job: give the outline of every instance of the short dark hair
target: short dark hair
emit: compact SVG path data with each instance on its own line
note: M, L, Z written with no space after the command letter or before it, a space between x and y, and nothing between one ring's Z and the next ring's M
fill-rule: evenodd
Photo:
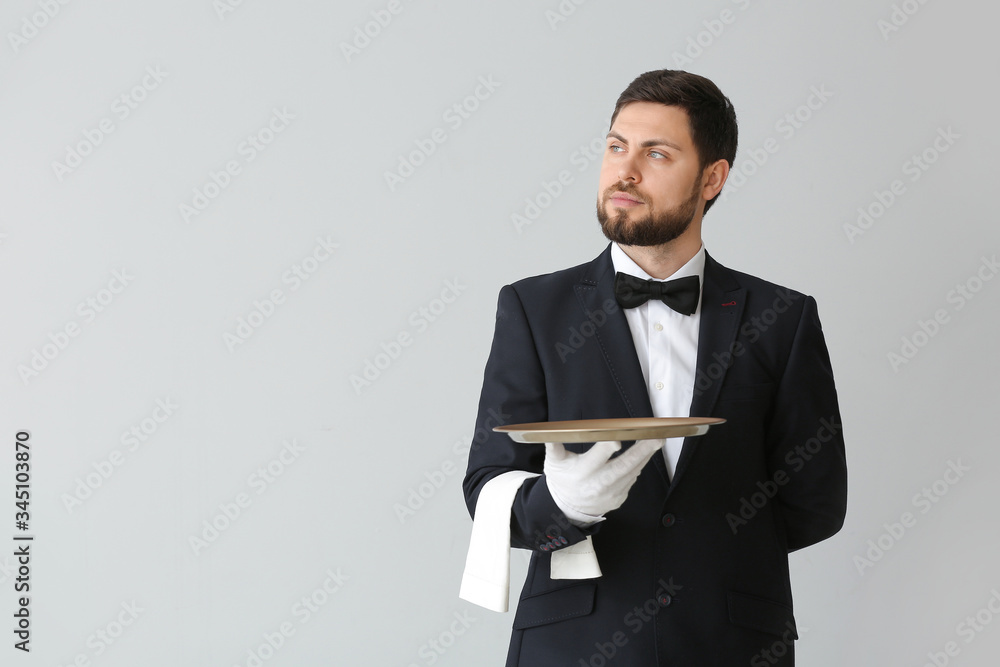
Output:
M720 159L725 159L732 169L737 150L738 130L735 110L731 102L710 79L684 71L664 69L646 72L634 79L618 98L610 123L612 127L620 110L629 103L639 101L653 102L684 109L688 115L692 139L698 153L701 170ZM706 213L718 195L704 205Z

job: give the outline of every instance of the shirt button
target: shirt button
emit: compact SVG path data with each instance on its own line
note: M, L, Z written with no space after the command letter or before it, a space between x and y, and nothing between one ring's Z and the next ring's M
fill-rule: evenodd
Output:
M664 386L665 385L661 382L656 382L655 385L654 385L657 390L662 390Z
M666 513L662 518L662 525L665 527L671 527L676 524L676 520L675 516L671 513Z
M672 601L671 595L664 594L659 596L658 601L660 606L665 607L670 605Z
M662 331L663 329L663 325L659 323L655 323L654 325L654 329L657 331Z

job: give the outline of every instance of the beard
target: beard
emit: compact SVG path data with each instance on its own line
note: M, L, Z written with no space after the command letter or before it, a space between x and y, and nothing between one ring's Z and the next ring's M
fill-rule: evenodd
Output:
M607 239L621 245L638 246L653 246L665 244L677 238L687 230L692 222L696 212L701 186L700 179L696 179L694 186L688 198L672 209L660 212L650 207L647 201L646 206L650 208L649 213L644 217L630 221L630 209L617 209L612 215L608 215L600 197L597 202L597 217L603 232ZM617 192L623 192L637 198L641 196L631 187L623 187L620 183L605 190L603 201L607 201Z

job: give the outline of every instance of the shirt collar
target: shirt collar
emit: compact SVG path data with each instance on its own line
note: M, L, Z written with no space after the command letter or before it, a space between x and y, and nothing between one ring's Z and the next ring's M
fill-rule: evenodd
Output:
M706 251L703 242L696 254L686 263L667 278L663 279L654 278L648 274L631 259L621 248L616 241L611 243L611 256L615 272L622 272L642 279L662 281L675 279L694 275L699 277L699 285L704 285L704 272Z

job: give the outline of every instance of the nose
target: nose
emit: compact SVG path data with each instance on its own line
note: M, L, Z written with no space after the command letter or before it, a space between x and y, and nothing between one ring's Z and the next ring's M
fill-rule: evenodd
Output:
M636 165L634 158L630 155L626 155L620 160L618 175L620 181L625 182L637 183L641 181L641 174Z

